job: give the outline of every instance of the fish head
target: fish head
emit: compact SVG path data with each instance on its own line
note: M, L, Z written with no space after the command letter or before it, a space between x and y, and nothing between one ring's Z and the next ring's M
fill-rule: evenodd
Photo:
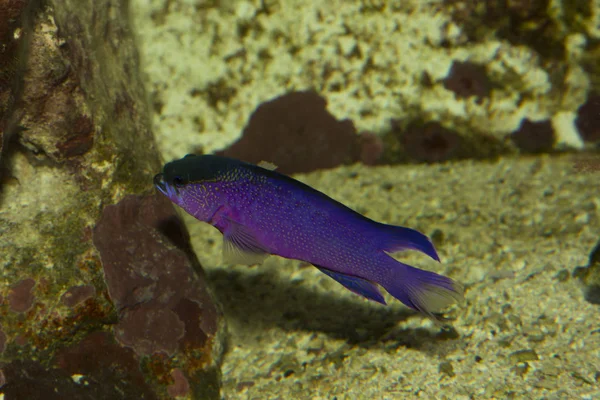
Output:
M160 173L155 175L153 179L153 183L156 189L168 198L174 203L179 205L183 203L183 200L185 196L185 185L182 177L174 177L173 179L167 180L164 173Z
M218 187L228 170L227 159L215 156L207 156L187 155L186 157L165 164L163 171L154 177L153 182L156 189L191 215L202 221L208 221L223 201Z

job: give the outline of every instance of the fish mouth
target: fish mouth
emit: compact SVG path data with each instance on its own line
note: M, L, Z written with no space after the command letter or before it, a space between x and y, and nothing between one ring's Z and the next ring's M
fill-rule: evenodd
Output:
M156 188L163 194L168 196L168 193L167 186L164 181L162 172L158 174L153 177L153 183Z

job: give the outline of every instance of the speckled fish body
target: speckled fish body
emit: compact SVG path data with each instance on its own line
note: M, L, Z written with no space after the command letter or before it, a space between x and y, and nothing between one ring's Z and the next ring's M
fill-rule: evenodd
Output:
M352 291L375 301L386 304L377 284L406 305L436 319L435 313L462 299L462 286L446 277L410 266L394 259L389 253L409 249L418 250L439 261L435 248L426 236L412 229L379 223L367 218L320 192L292 178L265 167L215 155L189 156L166 164L162 173L154 176L155 187L172 201L197 219L212 224L224 235L224 254L226 263L256 264L271 254L308 262Z

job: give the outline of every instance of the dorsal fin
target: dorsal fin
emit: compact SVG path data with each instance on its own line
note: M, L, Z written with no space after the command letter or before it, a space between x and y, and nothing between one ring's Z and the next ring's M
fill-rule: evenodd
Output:
M262 168L273 171L277 169L277 167L275 164L262 160L264 161L260 161L257 165Z
M375 234L376 239L381 250L390 253L406 250L416 250L422 252L438 262L440 259L431 240L425 235L416 230L404 227L378 223L378 230Z

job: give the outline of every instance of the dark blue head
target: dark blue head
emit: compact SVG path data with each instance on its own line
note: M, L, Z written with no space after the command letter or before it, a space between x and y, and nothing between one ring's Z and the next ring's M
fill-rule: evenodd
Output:
M181 207L189 213L199 219L206 220L220 203L214 190L210 190L217 184L233 180L239 177L239 170L245 163L229 158L212 155L194 155L190 154L181 159L170 162L163 167L163 171L154 177L154 184L156 188L173 202Z

